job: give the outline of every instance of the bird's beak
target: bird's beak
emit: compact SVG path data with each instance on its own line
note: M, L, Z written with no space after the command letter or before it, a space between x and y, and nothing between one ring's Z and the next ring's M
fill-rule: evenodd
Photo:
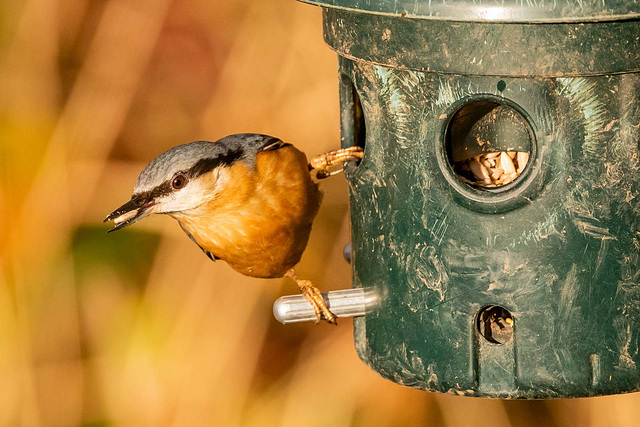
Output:
M106 217L103 222L113 220L115 226L107 232L112 232L123 228L134 223L139 220L147 216L151 213L150 208L155 205L155 202L145 193L136 195L134 194L130 200L118 208Z

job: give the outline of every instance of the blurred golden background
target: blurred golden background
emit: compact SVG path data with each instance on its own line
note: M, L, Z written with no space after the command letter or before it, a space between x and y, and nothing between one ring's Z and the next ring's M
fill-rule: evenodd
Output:
M211 263L169 217L147 219L122 232L106 235L103 217L129 198L136 176L148 161L173 145L199 139L214 140L234 132L264 132L294 143L311 156L339 146L339 121L336 56L322 42L320 9L290 0L102 0L6 0L0 4L0 374L0 425L13 426L277 426L384 426L407 425L483 426L536 425L638 425L640 419L639 394L591 399L508 402L441 395L404 388L382 379L358 360L353 347L351 322L343 319L337 328L326 324L280 325L271 315L272 303L279 295L297 293L297 286L285 280L256 280L234 272L222 262ZM350 270L341 255L349 234L347 188L342 176L324 181L325 200L298 272L325 291L350 287Z

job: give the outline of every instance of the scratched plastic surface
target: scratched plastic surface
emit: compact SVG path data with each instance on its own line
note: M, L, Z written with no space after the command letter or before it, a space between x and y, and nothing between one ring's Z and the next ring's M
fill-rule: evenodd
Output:
M407 386L462 395L513 398L543 398L593 396L640 390L640 157L640 79L637 73L640 25L635 21L570 24L511 25L466 23L465 32L454 34L460 23L421 20L329 8L324 11L325 39L340 55L343 146L366 141L365 156L359 166L349 165L345 171L350 186L354 287L373 287L381 297L379 308L355 321L355 341L358 354L369 366L388 379ZM451 116L464 103L487 99L513 107L527 119L534 137L530 167L517 182L499 193L473 189L451 178L442 149ZM502 345L487 341L476 331L475 318L482 307L500 305L513 315L513 337ZM398 2L354 2L350 6ZM600 34L615 34L617 41L609 37L597 39ZM358 99L365 119L358 118Z

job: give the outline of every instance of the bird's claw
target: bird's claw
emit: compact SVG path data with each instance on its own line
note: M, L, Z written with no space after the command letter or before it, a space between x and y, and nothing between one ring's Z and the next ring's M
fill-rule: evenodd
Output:
M312 306L316 316L315 324L318 324L322 319L333 325L337 325L337 317L328 309L320 291L308 280L300 280L298 284L301 290L303 296Z
M285 274L285 276L295 281L299 287L303 296L311 305L314 311L316 318L315 324L318 324L322 319L333 325L337 325L337 317L329 310L319 289L314 286L311 281L298 279L293 269L289 269Z
M346 161L357 160L361 160L364 155L364 150L358 146L353 146L328 152L310 159L309 166L310 170L317 170L316 177L319 179L323 179L342 172L344 168L332 169L332 168Z

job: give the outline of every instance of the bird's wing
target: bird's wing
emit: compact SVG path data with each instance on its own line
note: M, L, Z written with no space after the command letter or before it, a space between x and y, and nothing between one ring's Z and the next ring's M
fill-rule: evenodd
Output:
M263 134L264 138L261 145L260 144L258 148L258 152L268 151L275 150L292 145L284 142L277 138L268 136Z
M220 258L216 256L198 244L198 243L189 231L186 230L182 224L178 221L182 229L191 240L203 251L208 258L215 262L215 261L220 259Z
M254 156L259 152L275 150L287 146L292 145L282 141L278 138L269 135L249 133L243 133L230 135L218 140L218 143L222 143L232 151L240 151L250 156Z
M292 145L282 141L278 138L269 135L249 133L242 133L227 136L217 141L218 144L223 144L236 160L241 158L249 167L255 167L256 159L257 155L264 152L277 150Z

